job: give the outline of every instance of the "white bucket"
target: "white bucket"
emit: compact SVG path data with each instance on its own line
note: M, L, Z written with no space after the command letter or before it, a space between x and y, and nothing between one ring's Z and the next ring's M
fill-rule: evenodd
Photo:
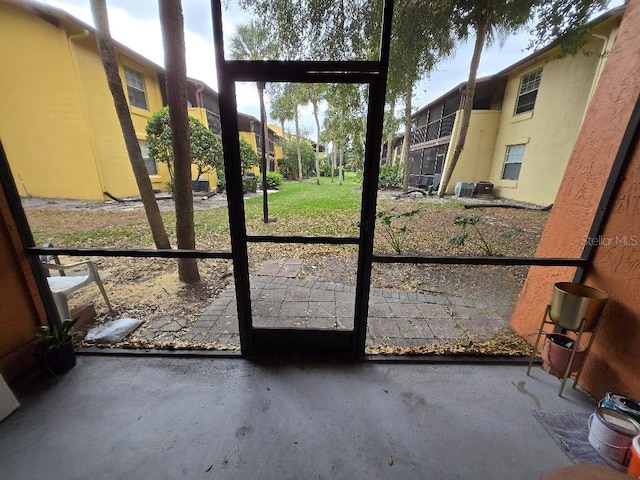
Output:
M633 419L620 412L604 407L598 407L595 413L590 416L589 421L589 435L588 439L591 445L603 456L609 458L622 465L628 465L630 458L630 448L632 441L635 436L640 434L640 424Z

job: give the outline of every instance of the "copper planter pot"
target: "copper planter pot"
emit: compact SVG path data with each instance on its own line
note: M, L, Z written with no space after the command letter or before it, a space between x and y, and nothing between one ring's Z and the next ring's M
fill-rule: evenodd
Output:
M565 346L568 342L575 342L575 340L565 335L553 333L554 334L548 334L545 340L542 352L543 368L546 372L559 378L563 378L572 354L572 349ZM586 356L586 347L581 344L577 348L568 374L577 372L580 368Z

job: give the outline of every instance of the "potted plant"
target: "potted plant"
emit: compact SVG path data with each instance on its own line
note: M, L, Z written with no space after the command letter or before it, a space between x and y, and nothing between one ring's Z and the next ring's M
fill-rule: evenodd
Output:
M35 335L40 339L35 350L35 357L42 371L54 376L58 376L68 371L76 365L76 358L72 338L72 329L78 319L71 320L67 319L58 324L50 326L40 326Z

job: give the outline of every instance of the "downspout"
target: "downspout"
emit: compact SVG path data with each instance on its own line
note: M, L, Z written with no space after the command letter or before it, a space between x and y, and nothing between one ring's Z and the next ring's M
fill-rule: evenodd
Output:
M607 52L610 50L611 36L615 37L617 30L611 32L610 36L606 36L598 34L592 33L591 36L603 42L602 48L599 55L599 59L596 68L585 108L583 114L580 125L582 125L592 98L602 73L606 60Z
M205 86L203 83L199 83L197 89L195 93L196 105L199 108L205 108L203 100L202 93L204 90Z
M87 38L90 36L90 32L86 28L80 33L67 36L69 49L74 69L74 74L80 95L84 118L89 128L90 138L90 146L97 175L100 186L100 193L105 192L105 188L100 169L98 164L96 152L96 145L94 132L89 121L89 116L85 96L82 90L82 85L80 77L78 62L74 50L72 43L73 41Z

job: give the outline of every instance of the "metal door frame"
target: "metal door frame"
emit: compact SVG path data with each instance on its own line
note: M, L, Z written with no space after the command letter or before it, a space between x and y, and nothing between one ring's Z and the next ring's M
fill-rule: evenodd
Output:
M225 59L221 0L212 0L213 27L223 145L225 156L225 172L227 184L227 194L241 349L245 356L260 352L333 353L360 356L364 354L372 262L379 168L378 147L381 143L394 0L384 0L379 60L375 61L238 61ZM369 85L369 95L359 237L247 236L242 188L242 174L239 145L239 133L237 123L236 82L356 83ZM359 246L354 321L353 331L340 331L315 329L273 328L255 328L252 319L247 245L250 242L351 244Z

